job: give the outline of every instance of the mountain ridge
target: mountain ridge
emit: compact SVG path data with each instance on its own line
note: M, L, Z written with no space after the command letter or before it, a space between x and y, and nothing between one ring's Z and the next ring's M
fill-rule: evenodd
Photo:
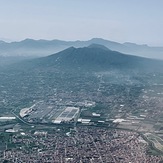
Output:
M22 72L29 71L46 71L46 72L50 71L74 73L89 72L103 72L112 70L125 71L123 72L132 71L142 72L149 71L147 72L154 71L162 71L163 63L163 61L160 60L150 59L142 57L125 54L115 51L111 50L106 47L102 45L94 44L93 44L86 47L82 47L78 48L74 47L73 46L66 49L57 53L48 56L32 59L30 59L26 61L24 61L11 65L8 69L16 71L24 71Z
M104 46L114 51L118 51L122 53L128 54L145 57L150 58L163 59L163 47L152 47L145 45L140 45L133 43L127 42L129 43L120 43L103 39L101 38L92 38L92 39L85 41L78 41L80 40L74 41L66 41L54 39L55 40L47 40L39 39L41 40L27 39L23 40L19 42L13 42L9 43L5 42L0 42L0 56L47 56L50 54L56 53L65 49L72 46L77 47L75 48L90 46L88 45L95 44L99 44Z

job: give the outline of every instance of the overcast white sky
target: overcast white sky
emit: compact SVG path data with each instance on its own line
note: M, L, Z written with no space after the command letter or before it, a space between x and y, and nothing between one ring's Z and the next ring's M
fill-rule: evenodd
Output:
M145 44L157 46L163 46L163 0L0 0L0 39L5 38L13 40L22 40L26 38L39 39L51 39L74 40L87 40L92 38L97 37L119 42L132 42L140 44Z

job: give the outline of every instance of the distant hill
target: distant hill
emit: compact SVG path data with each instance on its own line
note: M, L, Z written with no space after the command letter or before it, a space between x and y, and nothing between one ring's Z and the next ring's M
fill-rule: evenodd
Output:
M2 41L0 41L0 56L47 56L50 54L52 54L63 50L73 46L74 48L84 47L88 46L92 44L99 44L104 46L114 51L119 51L119 52L133 55L151 58L154 58L163 59L163 47L150 47L146 45L139 45L132 43L126 43L122 44L115 42L98 38L93 38L93 39L86 41L70 41L54 40L48 41L50 40L40 40L26 39L22 41L18 42L13 42L9 43Z
M63 71L95 71L95 72L113 70L111 69L124 70L130 70L128 71L135 70L140 71L147 70L151 70L162 69L163 65L163 62L151 59L129 55L123 54L119 52L111 50L102 45L93 44L87 47L79 48L71 47L55 54L49 56L36 59L34 59L20 63L18 67L23 68L40 69L45 70L50 68Z

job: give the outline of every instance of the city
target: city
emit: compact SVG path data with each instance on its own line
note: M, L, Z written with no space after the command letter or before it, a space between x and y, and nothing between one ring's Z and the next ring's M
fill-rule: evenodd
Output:
M11 162L25 162L30 163L37 162L60 163L77 163L75 162L84 163L95 163L99 162L104 163L115 163L144 162L150 162L155 163L161 161L161 156L151 156L146 154L146 150L148 149L148 144L142 138L139 134L128 131L114 130L105 129L101 128L87 127L77 127L76 130L71 130L67 133L61 129L54 129L50 131L38 131L25 133L23 132L19 134L14 135L10 135L8 146L14 146L13 148L4 150L4 152L1 152L1 160L7 160Z

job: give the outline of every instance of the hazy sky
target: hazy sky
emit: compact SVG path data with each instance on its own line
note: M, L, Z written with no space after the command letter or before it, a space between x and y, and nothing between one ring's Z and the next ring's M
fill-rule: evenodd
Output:
M22 40L26 38L41 39L52 39L75 40L85 40L96 37L104 38L110 40L121 42L134 42L140 44L145 44L163 46L163 0L0 0L0 38L7 38L13 40Z

